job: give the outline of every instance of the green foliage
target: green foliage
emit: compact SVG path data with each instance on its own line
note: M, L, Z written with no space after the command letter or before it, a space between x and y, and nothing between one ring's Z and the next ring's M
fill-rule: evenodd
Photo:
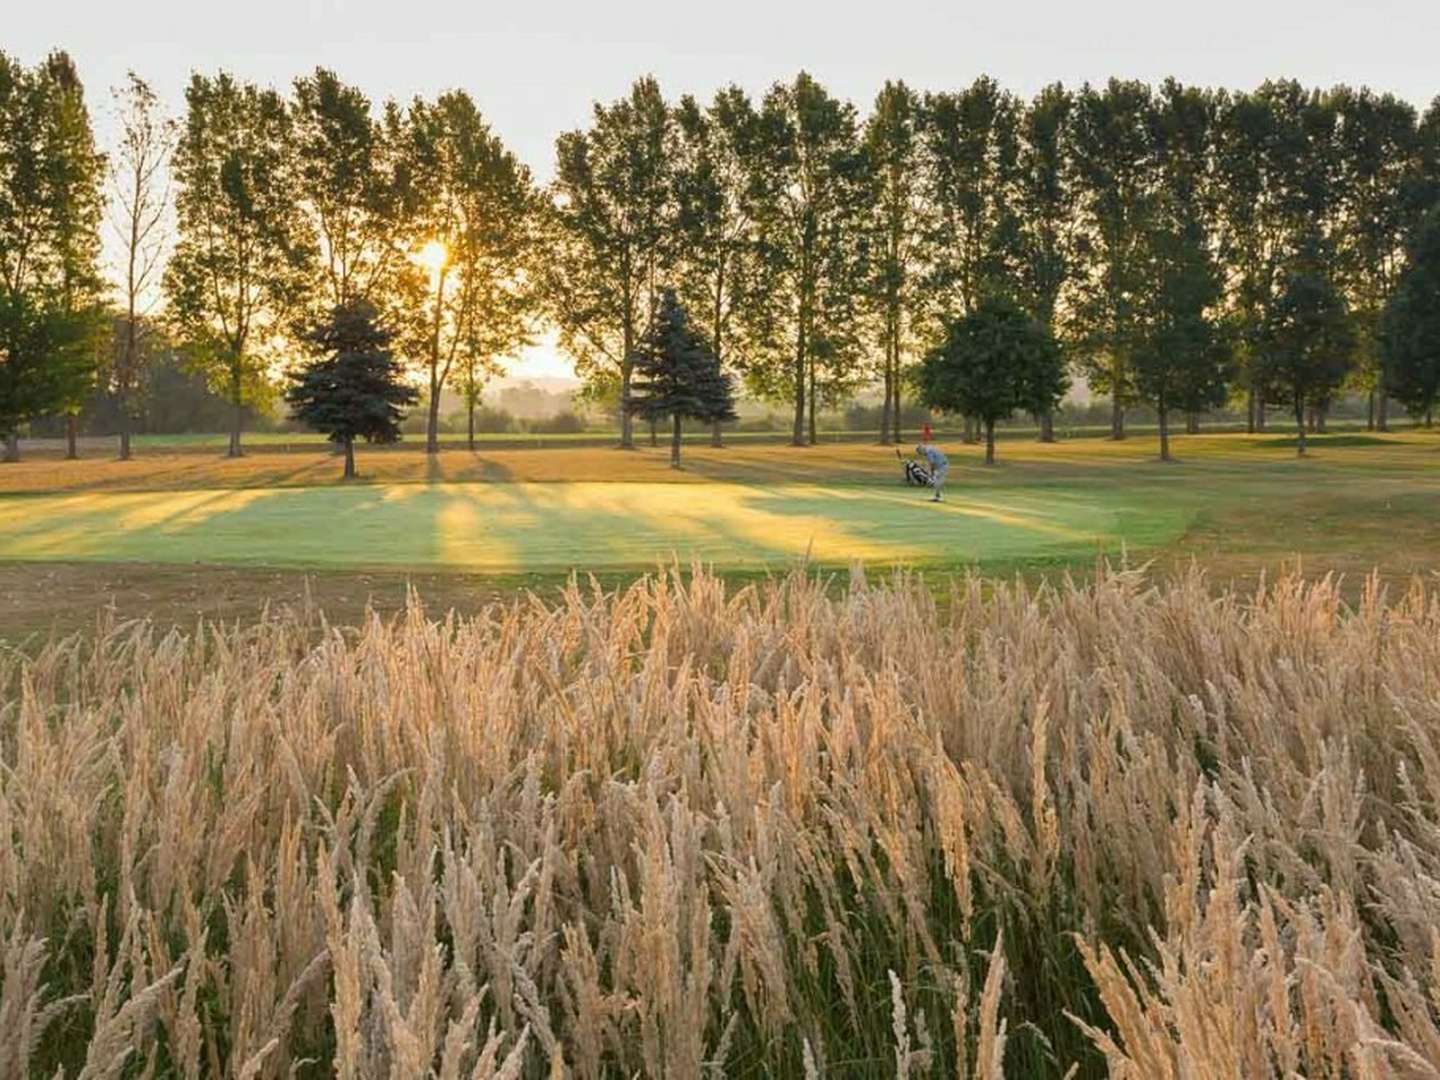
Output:
M211 77L195 73L186 91L187 112L173 159L178 238L165 278L172 327L190 362L230 399L234 412L229 453L239 455L244 408L266 385L266 350L286 332L288 320L300 310L313 257L313 238L298 204L292 116L286 102L274 91L239 82L224 72Z
M668 265L674 226L670 112L653 77L637 80L628 96L608 106L596 104L591 129L561 134L556 145L556 175L546 258L540 265L547 311L558 330L561 344L575 359L577 371L587 383L617 381L622 405L622 446L633 445L629 399L633 354L649 312L654 310L657 283Z
M406 382L404 368L389 349L393 335L379 323L376 308L366 300L353 300L335 308L329 319L314 325L305 338L316 354L316 360L289 374L290 384L285 396L296 418L346 448L346 476L353 475L352 443L361 438L373 443L397 442L405 408L418 400L417 392Z
M933 409L975 417L985 425L987 440L987 463L994 460L994 424L1020 410L1040 414L1055 406L1067 389L1061 352L1049 328L1031 316L1012 300L996 294L981 299L975 310L948 324L943 342L924 358L915 376L921 399Z
M1140 255L1145 241L1154 181L1153 92L1144 83L1111 79L1102 91L1086 85L1076 97L1073 131L1074 159L1080 194L1080 237L1078 250L1085 267L1075 298L1074 327L1081 364L1093 387L1115 401L1114 436L1123 436L1123 408L1136 399L1131 353L1135 343L1137 306L1147 287Z
M1061 293L1072 275L1075 261L1074 238L1077 191L1074 174L1072 142L1074 96L1058 83L1044 88L1025 111L1021 121L1021 142L1016 193L1016 210L1020 228L1017 274L1024 306L1046 325L1055 326Z
M938 323L955 313L970 314L989 292L1012 289L1019 257L1020 225L1013 196L1019 178L1021 101L984 76L963 92L926 95L924 110L924 136L928 153L928 201L932 209L928 239L927 290L932 335L939 329Z
M465 392L473 402L497 357L509 355L531 343L537 298L529 273L537 249L539 209L530 173L487 125L471 97L462 91L449 91L430 104L419 100L411 104L405 123L403 157L407 188L409 237L416 252L431 244L443 244L444 264L432 268L429 282L415 280L402 338L408 355L424 358L429 377L429 422L427 450L438 449L438 401L453 372L462 373Z
M863 377L861 339L857 308L865 273L866 251L861 226L865 205L864 164L858 143L855 110L803 72L790 84L775 84L764 98L754 148L752 181L755 269L743 307L748 347L744 369L749 386L763 397L793 403L792 441L798 445L806 441L806 419L814 442L816 409L820 402L846 399Z
M911 351L918 322L922 319L923 289L918 265L923 248L928 207L923 187L923 116L921 100L904 82L887 82L877 97L863 133L871 256L865 286L869 310L882 352L881 373L884 395L879 424L882 443L899 442L901 422L900 391L905 360Z
M672 144L675 226L674 277L681 300L705 329L715 353L723 362L734 331L738 337L737 305L750 269L751 206L748 199L750 158L757 132L758 117L749 96L736 85L718 91L709 107L704 109L689 95L683 96L673 113ZM736 342L737 351L743 351L743 342Z
M1299 429L1299 454L1305 454L1304 415L1306 407L1325 403L1341 386L1354 365L1356 335L1345 298L1328 273L1322 243L1313 236L1303 241L1300 250L1281 271L1278 293L1261 328L1260 373L1274 398L1290 403Z
M1154 406L1160 418L1161 458L1169 459L1168 414L1174 407L1200 413L1223 404L1230 374L1231 344L1223 318L1223 280L1212 253L1216 217L1209 150L1215 114L1212 95L1170 81L1163 87L1153 115L1153 138L1159 176L1141 250L1142 266L1151 284L1137 299L1131 360L1136 397Z
M1430 418L1440 397L1440 203L1422 222L1407 247L1407 265L1387 303L1383 316L1381 339L1388 391L1415 416Z
M661 294L659 307L634 359L635 372L630 407L636 414L652 422L668 419L673 422L672 463L678 466L683 419L694 419L712 423L736 419L732 385L708 343L690 324L688 316L671 289Z
M76 412L93 384L100 356L101 333L99 256L104 158L95 148L82 86L70 57L58 51L30 70L0 52L0 434L10 435L25 422L51 412Z
M1357 325L1361 384L1367 389L1378 389L1386 383L1380 337L1382 312L1401 268L1395 254L1401 248L1406 223L1405 182L1415 159L1417 133L1415 108L1389 94L1376 94L1367 88L1340 87L1329 95L1336 114L1335 157L1336 265Z
M392 113L388 124L375 116L370 101L360 88L345 84L331 71L319 67L312 75L295 80L293 112L296 192L318 246L314 280L310 285L310 303L323 311L361 297L381 308L398 301L396 277L405 271L403 244L407 221L415 209L408 186L400 127Z

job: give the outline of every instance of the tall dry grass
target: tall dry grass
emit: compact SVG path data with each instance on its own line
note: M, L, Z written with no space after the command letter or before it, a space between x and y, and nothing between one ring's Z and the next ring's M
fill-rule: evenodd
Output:
M662 1077L801 1076L1437 1077L1440 1036L1440 598L1420 586L1390 601L1374 589L1351 611L1330 582L1284 581L1253 596L1215 595L1198 576L1159 588L1124 572L1054 589L959 581L944 604L917 581L853 582L838 600L805 575L733 591L708 574L658 576L611 594L575 585L554 603L531 599L438 621L420 610L342 631L312 613L274 615L251 627L167 634L129 623L0 660L0 1076Z

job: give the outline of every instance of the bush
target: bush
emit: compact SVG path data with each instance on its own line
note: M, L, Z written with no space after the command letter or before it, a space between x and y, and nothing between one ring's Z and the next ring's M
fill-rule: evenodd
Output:
M512 414L503 408L482 405L475 410L475 432L486 434L504 434L521 430L520 424ZM446 420L446 430L461 434L468 434L469 415L467 410L462 409L451 414Z
M584 433L585 425L581 417L572 411L565 411L541 420L532 421L529 426L531 433L548 435L571 434Z
M873 431L878 433L882 418L883 404L851 403L844 414L844 426L846 431ZM930 410L916 402L907 402L902 397L901 414L901 425L904 430L913 431L928 421L935 422Z

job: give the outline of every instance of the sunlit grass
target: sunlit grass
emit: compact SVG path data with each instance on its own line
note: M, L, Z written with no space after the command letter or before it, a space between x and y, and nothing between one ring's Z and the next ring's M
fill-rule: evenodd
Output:
M1247 576L1296 555L1314 558L1318 569L1379 566L1398 575L1435 567L1440 536L1440 435L1410 432L1385 436L1346 434L1317 439L1311 457L1297 461L1288 434L1177 437L1175 466L1157 463L1152 440L1005 443L998 466L984 468L976 448L947 444L953 463L945 504L931 507L922 492L901 487L893 449L838 443L803 449L753 445L689 450L683 472L669 469L664 449L627 452L604 448L447 452L432 458L412 449L361 454L362 483L340 484L336 460L326 453L258 453L237 462L193 454L114 461L34 462L0 468L0 559L226 564L307 568L434 568L501 574L648 569L677 557L731 570L758 570L807 557L816 562L1008 569L1083 564L1102 554L1195 556Z
M1073 557L1161 543L1183 530L1189 514L1113 488L1093 499L996 489L961 495L937 506L904 489L786 484L765 487L718 482L706 485L571 483L450 484L155 492L92 492L0 499L0 558L18 559L244 563L284 566L441 566L501 573L540 570L647 568L676 557L730 567L762 567L802 559L838 565L854 561L919 565L979 565Z

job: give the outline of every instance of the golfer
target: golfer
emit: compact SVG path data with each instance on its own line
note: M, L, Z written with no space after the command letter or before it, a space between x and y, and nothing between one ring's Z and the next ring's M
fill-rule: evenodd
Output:
M931 443L917 445L915 450L916 454L927 461L931 475L931 484L934 490L933 502L941 502L941 490L948 471L948 458L938 447Z

